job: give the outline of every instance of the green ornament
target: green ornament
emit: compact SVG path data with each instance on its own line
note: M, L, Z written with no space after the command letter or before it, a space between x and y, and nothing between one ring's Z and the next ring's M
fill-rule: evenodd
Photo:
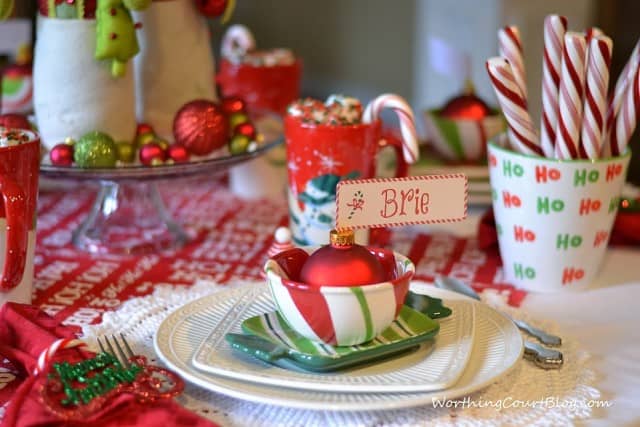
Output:
M14 6L14 1L12 0L0 0L0 21L4 20L10 17L12 14Z
M96 48L95 57L99 60L112 60L111 72L114 77L119 77L124 75L126 70L126 64L128 60L138 53L139 48L135 32L136 31L131 14L123 2L123 0L98 0L96 8Z
M135 11L143 10L150 6L152 0L123 0L125 7L131 10L137 10Z
M250 138L244 135L236 135L232 137L229 143L229 147L230 153L234 155L244 153L246 152L251 142Z
M229 128L231 129L235 129L237 125L248 122L249 121L249 117L244 113L233 113L229 118Z
M117 154L117 158L122 162L126 163L130 163L134 161L135 155L137 150L135 146L131 143L127 141L116 141Z
M118 156L118 150L115 142L110 136L104 133L95 131L96 132L90 132L84 135L76 142L74 152L74 160L80 168L110 168L115 167Z

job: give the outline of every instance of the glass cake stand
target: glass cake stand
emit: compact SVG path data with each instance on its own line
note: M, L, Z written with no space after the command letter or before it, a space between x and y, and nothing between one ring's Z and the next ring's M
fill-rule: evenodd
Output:
M181 226L176 223L166 209L158 190L158 184L165 180L174 180L206 174L210 177L220 174L237 165L254 159L283 142L282 137L263 144L252 152L178 164L150 167L139 165L115 168L91 169L57 166L45 163L41 165L40 172L43 177L57 179L98 182L100 186L97 196L86 218L73 233L72 241L75 246L91 253L127 255L139 255L177 249L187 242L188 236Z

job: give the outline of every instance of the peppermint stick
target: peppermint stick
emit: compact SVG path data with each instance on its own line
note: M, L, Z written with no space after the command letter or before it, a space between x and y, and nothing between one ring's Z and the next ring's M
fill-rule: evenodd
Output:
M564 16L550 15L545 18L544 25L543 77L542 78L542 106L541 131L541 145L545 156L552 159L555 155L555 150L556 132L558 113L558 101L564 39L567 27L567 20Z
M526 103L527 97L526 80L524 63L523 58L523 50L520 36L518 28L514 26L508 26L498 30L499 50L499 54L508 61L511 66L515 79Z
M363 123L371 123L380 118L380 114L382 110L388 108L394 111L398 117L403 141L403 155L406 162L412 164L416 162L419 156L418 149L418 140L413 111L404 99L397 95L391 94L383 94L371 101L367 106L363 114Z
M47 348L41 352L38 358L36 368L35 366L33 374L37 375L45 371L47 367L53 359L54 356L58 350L63 349L71 348L81 346L87 346L83 341L77 339L67 338L63 339L59 339L55 341Z
M511 67L508 61L501 57L495 57L489 59L486 63L486 67L491 80L500 105L508 124L510 132L510 143L518 151L523 154L543 156L543 152L541 147L532 121L526 107L526 103L521 90L517 83Z
M559 94L559 111L558 124L556 130L556 143L555 150L556 158L563 159L578 159L578 148L582 123L583 112L582 107L585 79L585 63L586 43L584 35L573 32L566 32L564 40L562 67Z
M603 141L607 103L607 93L609 81L609 69L611 61L612 42L609 37L602 35L594 37L590 42L589 47L584 102L584 116L583 120L580 147L580 156L584 158L595 159L599 158Z
M636 67L636 72L626 90L619 113L616 118L615 125L611 130L609 144L606 145L609 151L605 151L605 155L618 156L624 152L632 134L635 129L640 109L640 72Z

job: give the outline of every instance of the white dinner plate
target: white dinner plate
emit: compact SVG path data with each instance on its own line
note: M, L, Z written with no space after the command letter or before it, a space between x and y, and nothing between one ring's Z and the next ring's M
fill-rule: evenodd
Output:
M312 410L358 411L385 410L412 407L432 403L434 399L454 399L479 390L495 382L508 373L521 358L523 349L521 335L513 323L507 318L484 304L475 302L475 338L469 362L463 374L455 385L444 390L414 393L346 393L306 390L255 383L203 372L193 366L192 360L201 343L207 338L211 331L202 327L203 318L198 315L202 310L203 298L186 305L172 313L163 321L155 335L154 344L157 353L161 360L185 379L203 388L237 398L254 402ZM412 283L411 288L414 292L426 294L444 300L445 305L459 300L472 301L464 296L424 284ZM409 358L416 353L404 357Z
M402 392L406 393L431 391L448 388L457 382L467 365L474 339L474 303L469 301L451 301L449 306L454 314L440 321L440 329L433 345L429 343L423 345L414 353L361 367L321 374L287 369L272 365L236 351L225 341L224 336L227 332L242 333L241 324L245 319L277 310L267 285L253 287L244 287L214 294L193 302L193 308L185 308L198 318L197 328L201 329L198 334L207 336L196 351L192 361L196 368L213 374L256 383L311 390L342 392Z

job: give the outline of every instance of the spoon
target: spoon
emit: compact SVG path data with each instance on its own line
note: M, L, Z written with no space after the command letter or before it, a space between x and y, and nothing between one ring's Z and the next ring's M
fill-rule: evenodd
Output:
M525 341L524 344L525 349L524 356L527 359L533 361L536 365L546 369L562 367L563 361L563 356L561 352L553 349L546 348L536 343ZM438 276L434 283L436 287L453 291L467 296L480 301L480 296L469 286L463 282L454 278L443 276ZM524 321L515 319L503 312L518 328L535 337L543 343L552 346L559 346L561 343L561 338L536 328Z

